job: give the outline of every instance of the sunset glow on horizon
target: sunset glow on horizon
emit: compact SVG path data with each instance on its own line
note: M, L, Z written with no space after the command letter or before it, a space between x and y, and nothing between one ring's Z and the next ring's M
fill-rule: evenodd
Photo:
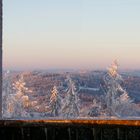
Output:
M3 16L4 14L3 47L3 65L4 69L24 70L47 69L96 69L106 69L114 59L118 60L120 65L120 69L140 69L140 2L137 0L120 0L116 1L108 0L104 1L104 0L95 1L85 0L50 0L42 1L26 0L22 1L16 0L11 1L9 0L4 0L4 9Z

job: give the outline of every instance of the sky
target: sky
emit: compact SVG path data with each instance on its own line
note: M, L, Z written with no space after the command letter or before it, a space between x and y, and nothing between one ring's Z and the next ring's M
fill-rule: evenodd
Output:
M114 59L118 59L121 69L140 69L140 0L3 0L3 67L7 69L23 70L48 69L106 69Z

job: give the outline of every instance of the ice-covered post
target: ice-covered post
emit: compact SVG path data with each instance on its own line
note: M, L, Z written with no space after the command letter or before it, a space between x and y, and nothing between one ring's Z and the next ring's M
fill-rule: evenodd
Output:
M0 91L1 89L0 98L0 120L2 117L2 0L0 0Z

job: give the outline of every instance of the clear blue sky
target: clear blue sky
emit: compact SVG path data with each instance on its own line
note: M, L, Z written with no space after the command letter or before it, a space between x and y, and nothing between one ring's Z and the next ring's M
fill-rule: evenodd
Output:
M4 67L10 69L35 69L42 68L40 69L55 68L78 68L82 69L87 68L91 69L106 68L110 64L112 60L117 58L120 62L121 68L130 69L140 69L140 1L138 0L4 0L4 35L3 39L4 49Z

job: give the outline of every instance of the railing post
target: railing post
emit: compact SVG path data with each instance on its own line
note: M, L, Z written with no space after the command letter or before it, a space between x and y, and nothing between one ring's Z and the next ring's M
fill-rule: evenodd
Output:
M2 119L2 0L0 0L0 91L1 89L0 98L0 119Z
M69 126L68 130L69 140L71 140L71 130Z
M48 140L48 134L47 127L44 128L44 129L46 140Z

